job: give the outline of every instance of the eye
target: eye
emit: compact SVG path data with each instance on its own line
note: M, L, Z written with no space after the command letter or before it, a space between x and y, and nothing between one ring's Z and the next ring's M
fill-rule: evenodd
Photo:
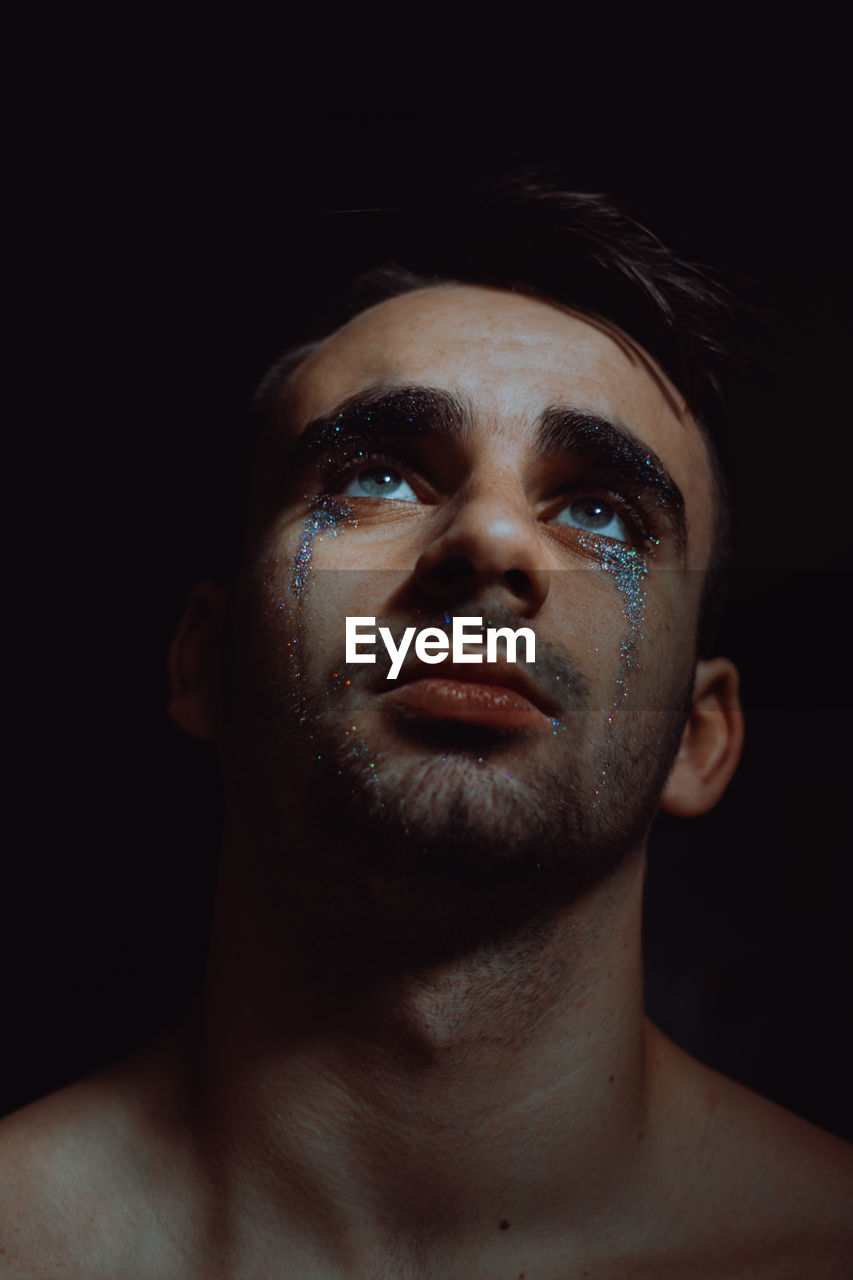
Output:
M398 501L415 502L420 501L409 484L399 471L386 465L371 465L363 468L353 475L341 490L342 494L348 496L392 499Z
M617 511L613 505L596 496L581 496L562 509L555 518L555 522L624 542L631 542L631 530L627 521Z

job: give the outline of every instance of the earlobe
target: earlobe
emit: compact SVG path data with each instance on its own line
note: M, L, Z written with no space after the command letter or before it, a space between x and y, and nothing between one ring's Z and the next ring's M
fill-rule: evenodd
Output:
M210 579L195 584L169 652L168 667L170 687L169 715L175 724L186 732L208 741L218 742L220 734L220 687L221 641L228 595L226 587Z
M731 660L719 658L698 663L691 711L685 726L681 746L661 797L661 809L680 816L695 816L707 811L720 799L736 768L741 755L744 733L743 713L740 701L738 672Z

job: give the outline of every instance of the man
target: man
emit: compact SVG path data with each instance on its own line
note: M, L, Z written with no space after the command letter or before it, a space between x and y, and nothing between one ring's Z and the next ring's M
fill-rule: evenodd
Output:
M737 765L743 732L735 668L707 650L725 522L723 489L708 423L720 295L605 201L508 185L430 276L391 272L362 282L324 332L276 365L260 394L237 564L195 589L171 653L172 717L184 730L218 743L227 798L222 864L206 989L200 1010L159 1044L8 1119L2 1127L2 1241L8 1273L98 1277L527 1277L838 1277L850 1275L851 1156L844 1145L688 1058L643 1018L640 924L645 839L658 808L693 817L716 803Z

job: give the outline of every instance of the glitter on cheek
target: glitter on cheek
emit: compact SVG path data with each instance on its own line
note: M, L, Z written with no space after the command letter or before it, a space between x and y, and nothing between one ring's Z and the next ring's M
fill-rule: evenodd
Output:
M334 500L324 493L316 499L305 521L302 534L294 557L290 583L290 588L297 600L296 634L286 641L287 649L295 674L300 675L305 646L304 625L304 602L315 541L319 536L326 535L336 537L345 525L356 527L358 522L354 518L351 504ZM283 603L278 605L279 612L287 612L287 606Z
M310 571L315 542L321 536L337 537L345 527L357 528L358 524L352 505L324 494L315 501L306 519L294 559L290 583L290 588L296 599L296 635L286 642L294 675L300 678L307 644L305 617L306 595L312 583ZM353 724L346 731L349 755L361 762L365 772L365 781L379 788L381 769L373 755L375 751L360 737L358 725ZM308 690L303 688L295 704L298 719L306 726L316 712L312 707ZM326 696L333 698L343 693L352 684L343 671L335 670L332 674ZM286 614L293 607L281 602L277 608ZM318 752L313 758L322 764L323 756Z
M581 536L579 545L595 554L604 570L612 579L623 600L622 612L627 622L627 630L620 643L620 658L616 681L616 694L610 705L606 719L607 738L599 785L595 790L596 804L601 789L606 783L612 760L614 720L620 707L628 697L632 673L638 668L638 652L643 637L642 626L645 616L648 557L635 547L624 544L606 542L601 539Z
M315 542L321 536L337 537L345 527L357 528L358 524L352 505L324 494L315 500L306 519L293 562L290 584L291 591L296 598L296 635L286 641L287 651L292 663L291 670L296 677L300 677L307 646L305 606L307 593L312 586L311 565ZM362 764L365 781L378 790L381 779L381 763L375 755L375 750L360 735L358 725L354 723L345 730L348 755ZM294 704L297 718L306 727L318 712L309 691L303 686ZM334 670L331 675L325 695L331 699L343 694L352 683L343 670ZM281 602L277 611L288 615L294 605ZM324 755L317 752L309 757L322 764ZM309 733L308 738L312 741L314 735Z
M336 502L327 495L321 495L314 504L307 518L294 560L291 581L291 590L299 597L305 587L315 539L322 534L328 533L336 537L342 524L348 524L354 526L358 523L353 518L353 507L347 503Z

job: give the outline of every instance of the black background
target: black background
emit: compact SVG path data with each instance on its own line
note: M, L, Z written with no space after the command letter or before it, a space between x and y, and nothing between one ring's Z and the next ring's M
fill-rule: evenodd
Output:
M207 500L252 387L297 327L314 271L324 280L382 245L396 215L330 212L452 202L467 180L520 163L556 159L574 189L611 191L630 203L659 235L685 252L743 278L742 293L763 306L776 362L740 382L731 400L740 542L724 648L742 667L749 734L742 769L716 812L695 823L662 822L652 847L647 914L649 1008L667 1032L705 1060L827 1128L853 1138L847 1083L853 1072L850 1020L849 714L850 238L846 175L849 114L832 72L814 58L794 75L784 57L684 65L627 87L614 72L535 94L502 76L477 91L441 66L396 81L323 66L296 83L292 47L275 76L244 63L115 51L103 58L77 44L74 59L32 64L14 116L9 159L16 227L6 242L12 317L6 427L6 845L0 882L4 1027L0 1105L8 1111L143 1041L179 1009L199 981L216 852L218 809L212 753L173 730L166 717L165 655L196 563Z

